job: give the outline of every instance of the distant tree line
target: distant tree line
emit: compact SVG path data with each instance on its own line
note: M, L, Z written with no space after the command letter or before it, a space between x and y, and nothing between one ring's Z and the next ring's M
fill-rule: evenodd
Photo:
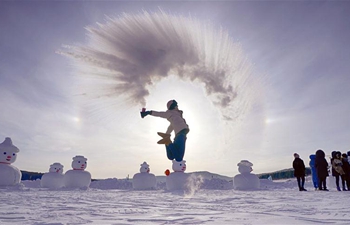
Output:
M21 171L22 175L21 181L22 180L32 180L41 179L41 178L43 174L44 173L31 172L25 171Z
M288 169L287 169L274 172L261 174L258 174L258 177L261 179L266 179L270 176L271 176L273 180L284 179L293 178L294 176L294 169L292 168ZM311 169L308 167L307 167L305 172L307 177L307 175L311 175Z
M21 179L22 180L34 180L41 179L44 173L33 172L25 171L21 171L22 176ZM91 179L92 181L96 181L96 179Z
M292 168L288 169L287 169L269 173L257 174L257 176L261 179L266 179L270 176L271 176L273 180L286 179L293 178L294 176L294 169ZM25 171L21 171L22 175L22 179L20 180L34 180L41 179L44 173L33 172ZM308 167L307 166L305 173L306 171L306 176L309 175L311 175L311 169ZM92 179L93 181L95 180L93 179Z

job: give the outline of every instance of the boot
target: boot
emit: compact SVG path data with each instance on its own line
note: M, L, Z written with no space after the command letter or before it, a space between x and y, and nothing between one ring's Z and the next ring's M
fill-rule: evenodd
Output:
M170 138L171 135L169 134L164 133L160 132L157 132L157 134L163 138Z
M171 139L170 138L169 136L168 138L164 138L158 141L157 144L165 144L166 146L172 143Z
M337 185L337 190L340 191L341 191L340 187L338 186Z
M164 139L159 140L157 143L159 144L163 144L168 145L172 143L172 142L170 138L171 135L169 134L164 133L160 132L158 132L156 133Z

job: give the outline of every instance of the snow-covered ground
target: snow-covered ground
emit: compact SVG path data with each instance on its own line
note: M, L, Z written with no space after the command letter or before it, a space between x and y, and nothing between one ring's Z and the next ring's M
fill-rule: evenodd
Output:
M334 189L333 180L328 180L330 192L315 191L308 177L306 184L307 192L299 192L295 179L280 181L261 180L261 189L256 191L238 191L232 189L232 182L219 179L205 180L198 186L183 192L177 191L166 191L164 182L157 183L157 190L139 191L132 190L131 181L114 179L109 179L92 182L89 189L70 189L50 190L40 187L40 181L25 181L15 187L0 189L0 224L33 225L94 224L241 224L349 224L350 192L339 192Z

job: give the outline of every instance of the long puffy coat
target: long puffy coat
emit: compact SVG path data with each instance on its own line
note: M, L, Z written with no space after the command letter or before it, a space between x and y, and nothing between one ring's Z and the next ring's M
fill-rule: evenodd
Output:
M350 165L348 161L348 157L343 157L342 159L343 167L342 165L343 170L347 176L350 176Z
M313 154L309 156L310 160L309 164L311 169L313 183L318 185L318 179L317 172L315 166L315 160L316 156L317 155Z
M301 177L305 176L305 166L303 160L299 158L295 158L293 162L294 174L295 177Z
M330 161L332 166L331 170L332 172L332 176L339 176L340 175L335 169L333 166L333 162L335 157L336 157L336 153L338 153L336 151L332 151L331 156L331 160Z
M326 159L325 158L325 154L323 150L317 150L316 152L315 165L317 173L319 179L325 179L328 175L328 163Z

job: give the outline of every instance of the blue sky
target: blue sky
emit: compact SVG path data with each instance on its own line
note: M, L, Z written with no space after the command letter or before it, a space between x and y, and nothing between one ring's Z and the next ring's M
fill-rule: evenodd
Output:
M165 104L170 99L176 98L191 128L188 138L186 156L188 171L206 170L230 176L237 174L237 163L242 159L250 160L256 173L267 172L291 167L294 152L298 152L307 164L310 154L321 148L329 155L332 150L349 151L350 74L350 51L348 43L350 39L350 2L306 1L289 2L269 1L222 1L218 2L180 1L169 2L155 1L76 1L72 2L64 1L47 2L43 1L20 2L0 1L0 104L2 108L0 116L0 139L11 137L15 145L21 150L14 165L23 170L46 172L54 161L65 165L64 170L70 169L71 158L77 155L84 155L88 160L88 169L94 178L123 177L137 173L142 162L146 160L154 174L162 174L172 163L166 159L163 147L155 144L158 139L156 132L166 129L167 122L156 118L147 118L141 120L138 113L139 105L129 106L115 100L113 105L101 103L99 110L93 111L76 99L80 93L74 62L68 58L56 53L64 45L85 45L88 41L86 27L105 22L107 16L115 17L123 13L138 14L143 10L157 12L160 8L169 14L191 16L204 23L210 23L226 30L234 41L240 43L244 54L252 65L253 77L262 84L263 90L257 94L258 102L240 123L222 121L217 109L208 98L200 84L181 81L175 78L168 78L155 83L147 100L147 109L165 110Z

